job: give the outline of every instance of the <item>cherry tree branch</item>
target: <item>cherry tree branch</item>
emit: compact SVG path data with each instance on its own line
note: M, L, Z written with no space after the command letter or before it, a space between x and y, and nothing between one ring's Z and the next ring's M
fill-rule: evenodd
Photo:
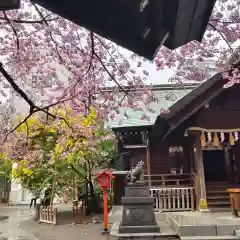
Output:
M110 77L117 85L126 95L130 95L129 94L118 82L110 72L107 68L98 54L94 51L94 55L98 60L103 68L107 73Z
M33 20L17 19L9 19L11 22L25 24L42 24L45 22L42 20ZM58 20L59 19L57 16L56 18L48 19L46 19L47 22L54 21ZM5 20L6 22L6 18L4 17L0 17L0 20Z
M29 110L29 114L18 124L9 132L7 134L5 140L6 140L8 136L21 126L23 123L27 124L27 121L34 113L39 112L43 112L48 116L53 117L51 118L62 120L66 123L69 128L72 128L69 124L65 118L59 117L49 112L48 111L48 110L53 104L46 106L42 108L35 105L34 103L21 88L17 85L12 77L6 70L3 66L3 65L0 61L0 72L12 87L15 92L17 93L26 101L30 108Z
M3 142L5 142L10 134L16 131L22 124L26 124L27 128L27 138L28 136L28 131L29 133L28 126L27 120L35 113L39 112L43 112L48 116L50 116L55 119L59 118L59 120L63 120L67 125L70 129L74 129L72 127L65 118L59 117L47 111L46 109L37 107L37 106L34 107L36 108L31 111L29 111L28 115L21 121L12 129L7 133ZM45 108L47 108L46 106Z
M33 102L21 88L17 85L12 77L6 70L3 66L3 65L0 61L0 72L12 87L14 90L16 92L27 102L30 107L30 112L34 110L35 106Z
M218 30L214 25L209 22L208 25L212 28L217 32L219 33L219 34L222 38L227 44L233 55L234 55L234 51L227 39L223 34L220 30L219 32L219 28Z
M90 33L91 43L91 56L89 61L89 65L86 71L79 80L78 80L74 83L73 88L77 86L76 85L80 82L80 80L86 76L89 72L91 70L93 57L94 53L94 42L93 35L94 34ZM71 43L74 47L80 51L82 50L77 46L76 45Z
M4 142L5 142L10 134L14 132L23 124L27 124L27 121L32 115L35 111L33 109L33 112L29 112L27 116L14 127L14 128L7 132L3 141Z
M118 65L116 61L112 56L112 55L108 49L105 45L103 41L98 37L95 35L93 36L100 42L107 52L109 56L110 56L114 63L114 64L120 73L125 77L127 77L125 75L121 70Z
M12 23L8 17L5 11L3 11L4 17L5 19L11 27L15 36L16 36L16 40L17 50L19 53L20 46L19 37L17 32Z
M32 4L39 15L42 19L43 23L47 26L49 26L49 24L47 20L42 13L35 3L32 3ZM61 62L65 65L62 57L58 50L58 45L53 37L52 33L50 31L50 36L51 40L55 43L55 49Z
M240 23L240 21L235 21L237 22L233 21L222 21L218 19L210 19L209 22L216 22L224 24L235 24Z

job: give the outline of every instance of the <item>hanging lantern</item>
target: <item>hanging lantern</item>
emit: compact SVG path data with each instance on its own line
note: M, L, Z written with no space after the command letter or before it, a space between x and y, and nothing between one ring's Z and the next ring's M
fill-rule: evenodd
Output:
M231 131L229 134L229 143L230 145L234 145L235 144L235 140L233 135Z

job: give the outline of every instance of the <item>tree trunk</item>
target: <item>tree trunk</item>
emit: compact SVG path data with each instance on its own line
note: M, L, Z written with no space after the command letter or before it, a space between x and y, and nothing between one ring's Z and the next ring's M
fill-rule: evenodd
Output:
M55 165L55 171L53 176L52 185L52 189L50 201L50 206L54 205L53 204L55 192L56 178L56 163Z
M67 190L65 190L63 194L63 201L66 205L68 203L69 199L69 194Z
M90 196L89 194L88 208L88 212L91 213L99 213L100 208L99 206L99 202L95 194L94 187L91 179L92 178L88 179L89 191Z
M91 179L89 179L89 183L90 193L90 197L95 197L94 187Z

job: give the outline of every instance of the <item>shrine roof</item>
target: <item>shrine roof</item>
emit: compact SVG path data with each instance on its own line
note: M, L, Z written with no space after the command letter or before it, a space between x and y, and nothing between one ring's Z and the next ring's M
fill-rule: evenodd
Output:
M126 107L119 108L119 113L114 115L115 116L111 118L109 117L105 125L108 128L115 129L119 128L152 126L155 122L157 117L158 117L162 110L166 110L172 106L186 95L196 88L199 85L195 84L175 85L163 84L165 85L154 85L152 91L154 95L158 101L149 104L148 109L140 100L140 104L142 108L142 111L137 110L137 111L130 108ZM142 115L146 115L146 119L141 119ZM163 115L164 113L160 114Z
M223 79L221 73L217 73L206 81L202 83L192 91L187 94L177 101L170 109L169 113L162 115L161 114L157 116L156 121L153 127L153 132L158 132L162 127L163 122L167 122L168 126L168 129L165 135L165 137L168 135L182 123L188 119L199 110L207 103L208 103L215 98L222 92L225 90L224 86L228 81L227 79ZM240 46L235 48L234 52L229 58L226 62L227 65L231 65L237 68L240 68L240 61L239 57L240 51Z

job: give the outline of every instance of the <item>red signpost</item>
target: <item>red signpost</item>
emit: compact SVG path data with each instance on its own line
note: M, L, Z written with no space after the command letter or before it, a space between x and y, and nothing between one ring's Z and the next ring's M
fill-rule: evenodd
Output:
M108 197L107 190L110 188L111 184L111 179L114 179L115 177L113 175L106 171L104 171L96 177L96 180L99 184L103 190L104 192L103 198L104 202L104 228L103 233L108 233Z

